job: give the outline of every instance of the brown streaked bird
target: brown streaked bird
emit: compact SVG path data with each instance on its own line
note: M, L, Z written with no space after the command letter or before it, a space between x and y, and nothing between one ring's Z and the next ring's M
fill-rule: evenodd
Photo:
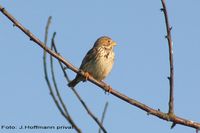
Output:
M85 74L86 78L78 74L76 75L75 79L71 81L68 85L70 87L75 87L80 81L84 81L87 80L87 76L91 75L92 76L97 80L101 81L101 80L105 79L110 72L112 68L114 63L114 59L115 55L113 49L116 44L116 42L111 39L112 38L105 36L101 36L103 37L98 38L91 49L89 50L84 58L80 67L80 69L87 73Z

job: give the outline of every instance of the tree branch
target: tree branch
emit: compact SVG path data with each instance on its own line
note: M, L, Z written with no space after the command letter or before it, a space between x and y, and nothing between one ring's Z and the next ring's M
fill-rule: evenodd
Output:
M58 109L63 116L72 126L78 133L81 133L81 131L74 122L71 118L64 104L63 103L58 91L57 87L57 85L55 89L56 89L57 94L59 101L56 99L56 96L55 96L50 82L48 76L46 61L46 52L44 49L43 57L43 61L44 71L45 79L49 89L50 93L51 97L52 95L53 100L55 103ZM45 30L45 37L44 44L46 47L48 35L48 29L51 21L51 17L49 17L48 20ZM55 81L53 69L53 61L51 61L51 65L53 80ZM62 107L61 107L59 103L60 100L62 106ZM64 110L64 112L62 108L63 106ZM56 84L54 81L54 85Z
M131 98L117 91L113 88L109 87L108 86L106 83L95 80L91 75L90 77L89 75L88 80L98 86L105 91L108 91L108 89L112 89L111 94L128 103L137 107L141 109L149 114L153 115L159 118L164 120L173 122L177 124L180 124L185 126L192 127L196 129L200 129L200 123L195 122L190 120L185 119L174 115L173 117L167 113L164 113L158 110L156 110L150 107ZM70 69L76 73L80 74L80 75L84 76L84 72L83 71L79 71L79 69L78 69L71 64L62 57L44 45L44 43L42 42L36 37L28 30L24 27L10 14L0 5L0 11L21 30L33 41L37 44L47 52L60 61Z
M101 123L103 126L103 123L105 116L108 106L108 102L107 101L104 107L103 113L102 114ZM101 133L101 128L99 128L99 133Z
M169 54L170 70L170 77L168 77L170 86L169 102L169 108L168 113L171 115L175 114L174 113L174 72L173 57L173 44L171 34L171 30L172 28L170 26L168 16L166 5L166 4L165 0L161 0L163 8L160 10L163 11L165 19L167 34L166 39L167 37L169 50Z

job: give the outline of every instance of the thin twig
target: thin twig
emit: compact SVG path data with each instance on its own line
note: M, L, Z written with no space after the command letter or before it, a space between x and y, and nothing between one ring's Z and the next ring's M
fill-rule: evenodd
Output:
M54 71L53 60L52 56L50 56L50 62L51 66L50 64L51 68L52 79L56 92L57 96L65 112L68 117L69 122L73 125L72 126L76 125L71 117L71 116L68 111L65 104L64 103L60 95L60 93L58 89L57 84L55 77ZM52 44L51 47L53 50Z
M108 102L107 101L104 107L103 113L102 114L101 123L103 126L103 121L104 121L107 110L108 106ZM101 128L99 128L99 133L101 133Z
M169 115L174 115L174 72L173 57L173 44L171 34L171 30L172 28L170 26L168 16L166 5L166 4L165 0L161 0L163 8L160 10L163 11L165 19L167 34L166 39L167 37L169 50L169 54L170 70L170 77L168 78L169 80L170 87L169 102L169 109L168 111Z
M87 112L99 126L103 131L105 133L107 133L106 129L104 127L98 119L90 110L87 106L86 104L79 94L75 89L75 88L72 87L71 89L81 103L84 108ZM63 72L65 78L68 83L70 82L69 78L61 61L58 60L58 61ZM56 34L55 32L54 32L52 40L52 47L53 47L55 52L58 53L55 43L54 38Z
M98 81L96 80L91 76L89 76L87 80L98 86L105 91L108 91L108 89L112 89L113 90L109 93L128 103L141 109L149 114L153 115L161 119L168 121L175 122L176 124L180 124L185 126L192 127L196 129L200 129L200 123L195 122L190 120L185 119L174 115L172 116L167 113L162 112L159 110L154 109L129 97L115 90L115 89L103 82ZM16 27L17 27L23 32L33 41L50 54L58 60L62 62L66 67L70 69L76 73L81 74L79 75L83 76L86 74L82 71L78 71L80 70L78 69L71 64L58 54L53 51L44 45L45 44L41 41L34 35L22 25L9 13L0 5L0 10L9 20L13 22Z
M53 59L51 55L50 58L50 65L51 69L52 79L56 92L58 98L64 110L69 117L69 114L65 104L64 103L60 95L60 93L58 89L57 84L55 77L54 70ZM53 46L51 43L51 48L53 51ZM53 37L54 39L54 36Z
M72 126L78 133L81 133L81 131L73 121L70 116L64 104L63 103L58 91L55 80L54 76L53 67L53 60L51 60L51 64L52 76L54 84L54 86L56 86L56 89L55 87L58 96L59 100L61 103L64 109L64 112L63 110L55 96L50 82L48 76L47 70L46 59L46 52L44 49L43 58L43 63L44 69L45 79L47 83L50 93L50 94L52 97L56 105L60 112L64 117ZM45 46L47 44L48 36L48 32L49 26L51 22L51 17L49 17L48 20L45 30L45 38L44 42Z
M50 16L49 15L48 19L45 29L45 35L44 44L46 45L47 44L48 36L49 27L51 23L52 17Z

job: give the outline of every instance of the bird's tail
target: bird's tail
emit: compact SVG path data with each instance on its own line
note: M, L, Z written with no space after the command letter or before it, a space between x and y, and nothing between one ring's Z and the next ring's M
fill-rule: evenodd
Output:
M75 79L69 82L68 85L70 87L75 87L80 81L75 78Z

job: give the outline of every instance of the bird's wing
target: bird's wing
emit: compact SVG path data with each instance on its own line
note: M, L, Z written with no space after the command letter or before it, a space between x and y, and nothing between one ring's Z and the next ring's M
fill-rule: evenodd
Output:
M91 48L87 53L84 58L81 64L80 69L82 69L84 65L85 65L93 59L91 58L96 58L93 56L97 55L95 54L97 50L96 48Z

